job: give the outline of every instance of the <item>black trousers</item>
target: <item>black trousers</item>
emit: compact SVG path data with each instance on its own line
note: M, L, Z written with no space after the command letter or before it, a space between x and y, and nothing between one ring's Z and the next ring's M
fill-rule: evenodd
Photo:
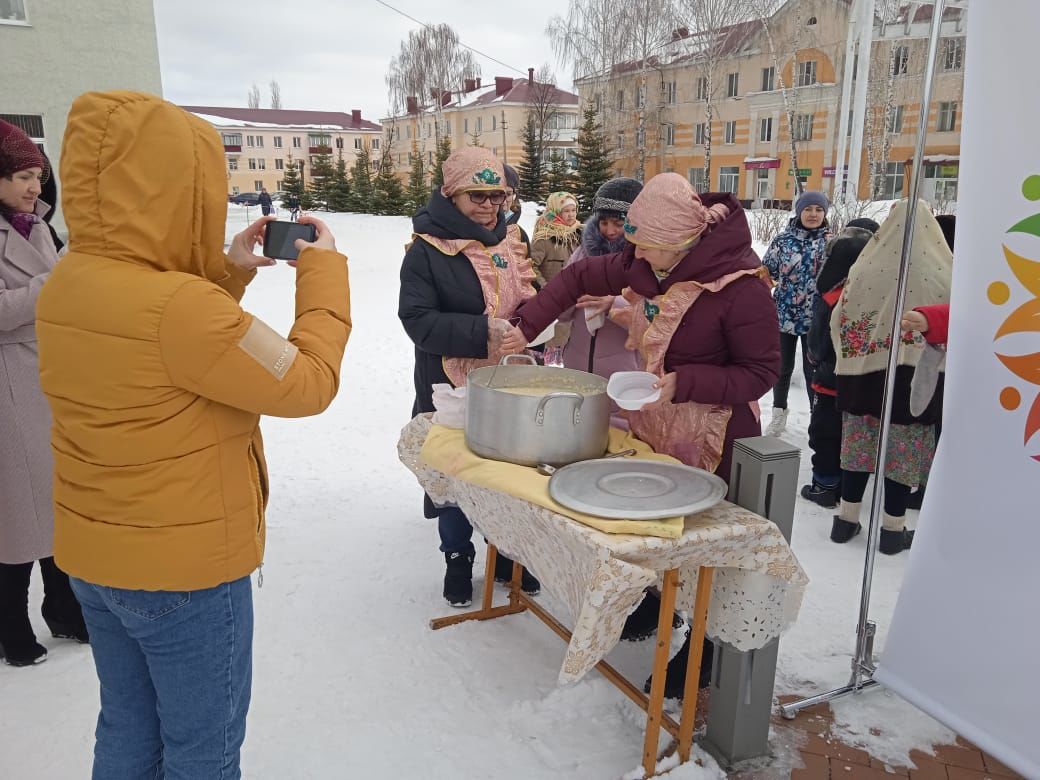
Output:
M33 562L19 564L0 564L0 642L5 646L22 646L35 640L28 613L28 596ZM39 560L44 587L43 616L48 625L52 622L65 625L75 625L82 622L80 606L70 586L68 576L56 566L53 556Z
M884 479L884 512L894 517L901 517L905 515L911 488L887 478ZM863 500L870 473L864 472L843 471L841 487L842 500L847 502L858 503Z
M836 407L836 397L821 393L816 393L812 408L808 430L809 444L813 452L812 456L813 478L831 486L840 480L842 471L840 458L842 435L842 414Z
M802 368L805 380L805 384L811 406L813 399L812 381L814 372L813 367L808 358L807 335L798 336L786 333L780 333L781 366L779 379L773 389L773 404L774 408L786 409L788 405L788 398L791 380L794 370L796 352L800 341L802 358Z

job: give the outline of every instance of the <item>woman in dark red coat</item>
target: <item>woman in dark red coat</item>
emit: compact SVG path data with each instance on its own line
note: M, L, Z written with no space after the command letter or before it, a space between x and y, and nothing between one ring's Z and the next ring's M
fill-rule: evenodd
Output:
M779 342L776 310L755 251L743 209L730 193L706 193L702 199L679 174L667 173L653 177L633 203L624 229L630 246L617 254L588 258L565 268L535 297L516 309L525 335L531 339L583 295L607 296L629 288L643 299L634 306L628 344L639 352L643 366L660 377L661 400L628 415L633 433L659 451L671 454L685 463L712 471L729 481L733 439L761 435L757 402L776 382L779 370Z

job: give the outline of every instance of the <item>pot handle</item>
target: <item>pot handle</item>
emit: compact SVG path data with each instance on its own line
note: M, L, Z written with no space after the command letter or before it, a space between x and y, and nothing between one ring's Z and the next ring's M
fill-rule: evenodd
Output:
M500 361L499 365L508 365L512 363L511 358L518 358L520 362L532 365L537 365L537 362L534 357L528 354L520 353L518 354L509 354L502 357Z
M544 425L545 409L548 403L555 399L567 399L575 401L573 416L573 423L576 427L581 421L581 408L585 399L583 395L571 392L556 392L544 396L539 403L536 412L535 418L536 422L539 426Z

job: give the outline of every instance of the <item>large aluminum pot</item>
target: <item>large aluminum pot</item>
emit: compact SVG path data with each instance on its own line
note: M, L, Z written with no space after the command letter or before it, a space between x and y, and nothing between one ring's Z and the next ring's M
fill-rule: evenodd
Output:
M597 375L570 369L539 366L527 355L512 355L504 357L501 364L475 369L468 374L465 437L468 447L475 453L486 458L532 466L543 463L556 466L602 456L607 449L610 412L610 405L606 390L607 381Z

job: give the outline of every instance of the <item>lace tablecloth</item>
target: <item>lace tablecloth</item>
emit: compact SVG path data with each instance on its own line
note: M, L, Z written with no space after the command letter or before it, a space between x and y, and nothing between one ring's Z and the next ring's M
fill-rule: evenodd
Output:
M545 590L564 603L572 615L572 636L559 677L560 683L574 682L597 664L619 640L624 621L639 602L645 587L661 583L663 571L676 568L681 575L676 609L692 610L699 566L715 567L707 634L743 650L759 649L794 623L808 579L781 532L771 521L725 501L708 510L688 517L680 539L603 533L552 511L511 496L450 477L421 463L418 456L431 425L429 415L419 415L404 428L398 445L400 460L412 471L436 505L458 505L476 528L505 555L523 563L539 578Z

